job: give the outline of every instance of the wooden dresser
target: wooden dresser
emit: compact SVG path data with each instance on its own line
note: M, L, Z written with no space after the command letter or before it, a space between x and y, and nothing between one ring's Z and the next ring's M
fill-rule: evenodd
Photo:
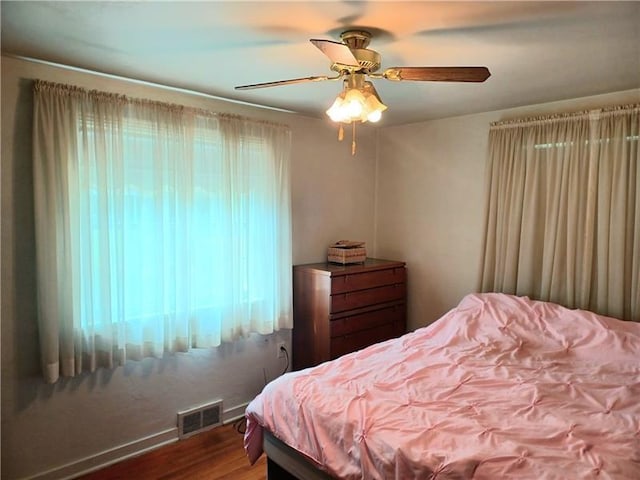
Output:
M294 317L293 340L293 369L297 370L321 363L378 342L402 335L406 328L406 271L404 262L368 258L363 264L339 265L324 263L297 265L293 267L293 301Z

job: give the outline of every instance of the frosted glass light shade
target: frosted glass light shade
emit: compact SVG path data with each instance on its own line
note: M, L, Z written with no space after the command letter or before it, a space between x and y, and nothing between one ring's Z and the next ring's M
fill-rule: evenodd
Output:
M381 120L382 112L388 108L378 99L375 93L370 82L366 82L362 88L347 88L340 93L331 106L326 112L332 121L344 123L361 122L376 122Z

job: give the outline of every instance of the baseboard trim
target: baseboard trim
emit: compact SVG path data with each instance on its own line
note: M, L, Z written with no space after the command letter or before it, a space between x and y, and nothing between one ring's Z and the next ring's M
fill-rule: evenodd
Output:
M98 470L127 459L175 442L179 440L177 427L175 427L104 451L32 476L24 477L23 480L68 480ZM227 424L243 417L248 402L223 411L223 424Z
M223 411L223 424L227 424L232 422L242 417L244 417L246 409L249 403L247 402L228 409Z
M178 440L178 431L176 427L104 451L81 459L27 478L24 480L67 480L113 464L126 459L165 445L172 443Z

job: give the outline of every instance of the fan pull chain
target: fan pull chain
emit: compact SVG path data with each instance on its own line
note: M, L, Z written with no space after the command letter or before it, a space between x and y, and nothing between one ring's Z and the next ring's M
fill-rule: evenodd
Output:
M338 136L338 140L341 141L343 140L344 136L344 130L342 124L339 125Z
M352 156L355 156L356 152L356 122L352 122Z

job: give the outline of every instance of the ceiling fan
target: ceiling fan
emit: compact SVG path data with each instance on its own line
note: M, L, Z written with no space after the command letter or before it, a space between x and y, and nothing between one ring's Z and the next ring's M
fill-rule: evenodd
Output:
M339 73L335 77L322 76L314 76L239 86L234 87L238 90L246 90L301 83L331 80L337 80L351 74L361 74L377 79L383 78L394 81L433 81L456 82L484 82L490 75L488 68L483 66L449 67L393 67L385 69L382 73L374 73L381 67L381 56L378 52L367 48L372 37L371 33L365 30L347 30L341 34L342 42L319 39L310 39L311 43L319 49L332 61L331 69Z
M333 121L348 124L367 121L375 122L381 118L381 113L386 109L373 85L366 77L373 79L383 79L395 81L480 82L484 82L490 75L489 68L482 66L440 67L391 67L377 74L381 64L381 54L368 48L372 35L368 30L346 30L340 35L342 42L312 38L310 42L314 45L332 61L330 69L338 73L334 76L314 76L238 86L235 90L247 90L311 82L343 80L343 89L330 108L326 112ZM355 141L351 150L355 153ZM340 129L340 139L342 139L342 129Z

